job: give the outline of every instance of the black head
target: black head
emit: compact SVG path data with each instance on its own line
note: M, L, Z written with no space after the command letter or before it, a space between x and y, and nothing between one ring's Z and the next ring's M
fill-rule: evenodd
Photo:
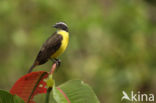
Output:
M66 24L63 22L60 22L56 23L53 27L58 29L62 29L63 30L68 31L68 29L67 24Z

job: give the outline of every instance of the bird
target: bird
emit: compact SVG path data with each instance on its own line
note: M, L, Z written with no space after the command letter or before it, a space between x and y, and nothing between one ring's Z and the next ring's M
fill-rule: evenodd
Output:
M55 32L45 41L41 47L35 60L29 70L28 73L32 72L32 71L36 66L45 64L48 60L52 60L56 62L59 66L61 62L60 61L58 58L66 49L68 45L69 39L69 35L68 28L67 24L66 24L63 22L59 22L52 26L55 28L56 28L56 32Z

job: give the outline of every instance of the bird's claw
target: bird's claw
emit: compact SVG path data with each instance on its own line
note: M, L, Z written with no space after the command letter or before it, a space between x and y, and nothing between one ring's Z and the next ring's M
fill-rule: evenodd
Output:
M61 63L61 60L59 59L55 59L54 63L56 63L57 68L60 67Z
M59 68L61 64L61 60L56 58L52 59L51 57L50 59L55 65L56 63L56 68L58 68ZM57 71L58 69L55 70Z

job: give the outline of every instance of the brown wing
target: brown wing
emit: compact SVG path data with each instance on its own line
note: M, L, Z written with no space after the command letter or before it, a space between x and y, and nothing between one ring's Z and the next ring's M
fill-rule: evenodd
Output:
M63 39L61 35L60 35L55 32L52 36L47 39L47 40L43 45L40 50L35 61L36 63L37 61L39 65L43 64L48 61L48 60L52 54L53 54L58 50L61 45L61 43L62 39Z

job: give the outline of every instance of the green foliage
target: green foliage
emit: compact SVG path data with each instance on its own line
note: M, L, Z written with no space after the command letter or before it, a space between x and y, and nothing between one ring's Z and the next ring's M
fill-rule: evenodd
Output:
M22 99L15 95L11 95L11 94L5 91L1 90L0 91L0 103L24 103L24 101Z
M70 103L100 103L92 89L85 83L79 80L71 80L69 81L68 81L64 83L59 86L58 87L54 86L51 92L50 97L49 103L69 103L70 100ZM44 103L46 98L46 94L42 94L35 96L34 101L36 101L36 103Z
M53 90L54 99L58 102L56 103L70 103L67 100L68 98L70 102L71 103L99 103L97 98L96 96L90 87L82 81L78 80L71 80L65 83L60 86L59 85L59 90L58 87L54 87ZM63 93L60 92L60 88L62 92L63 90Z
M58 90L57 89L55 86L53 89L53 94L54 98L57 102L58 103L68 103L68 102L64 95Z

